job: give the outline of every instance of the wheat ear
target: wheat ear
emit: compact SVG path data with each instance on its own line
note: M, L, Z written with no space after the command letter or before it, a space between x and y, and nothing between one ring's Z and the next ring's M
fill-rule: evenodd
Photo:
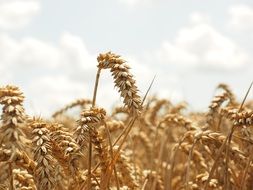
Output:
M131 68L127 65L126 65L124 60L120 58L120 56L110 52L109 52L105 54L100 54L97 59L98 61L98 66L99 70L106 69L110 69L112 75L114 79L115 86L117 87L120 94L123 99L124 104L130 111L130 113L135 114L139 114L140 111L142 106L141 105L141 99L139 95L138 94L138 89L136 85L136 81L133 79L133 75L132 75L129 70Z
M24 148L23 143L24 137L25 139L25 134L23 133L22 128L23 127L26 120L26 117L23 106L24 96L23 94L18 87L14 86L9 86L9 85L2 88L0 88L0 102L3 106L2 115L1 117L2 123L0 130L1 135L0 136L0 142L2 146L4 144L6 149L12 149L14 155L17 149L21 149Z
M35 177L36 183L38 190L53 189L54 189L56 183L55 182L55 161L52 155L52 148L50 142L50 138L49 134L50 132L48 129L48 124L41 120L41 119L34 118L29 121L29 122L31 126L33 129L32 133L33 135L33 143L35 147L34 154L34 159L37 163L36 167L35 168Z
M81 155L80 152L80 147L77 143L72 136L72 134L68 132L63 130L63 125L56 123L55 123L50 126L50 135L52 147L52 151L55 157L62 167L66 175L69 176L76 177L78 169L78 160Z
M2 112L1 121L2 119L2 124L0 128L0 146L4 146L5 149L8 149L12 151L12 155L9 161L9 165L10 183L10 188L13 189L13 185L12 164L12 160L18 150L24 149L24 143L25 135L22 130L22 128L24 125L26 118L26 117L23 106L24 96L23 94L18 87L9 85L6 86L1 88L0 89L0 104L3 105Z

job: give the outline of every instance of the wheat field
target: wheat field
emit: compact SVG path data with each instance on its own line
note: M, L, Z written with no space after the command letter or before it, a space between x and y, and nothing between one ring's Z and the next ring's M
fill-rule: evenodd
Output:
M199 190L220 189L231 190L235 189L246 190L253 190L253 180L252 147L253 102L247 98L248 90L243 101L238 101L230 88L225 84L218 84L216 93L206 111L200 112L193 112L189 110L186 101L175 104L168 99L159 99L158 97L149 95L147 90L145 97L141 97L135 80L125 60L118 55L110 52L98 55L96 81L92 98L82 97L55 111L50 118L45 118L29 115L25 111L23 104L25 100L23 92L17 86L9 85L0 87L0 102L2 106L0 129L0 189L5 190L88 190L92 189L113 190ZM98 88L100 76L105 69L109 69L122 101L122 106L107 110L96 104L96 96L99 92ZM72 109L77 110L79 114L73 114Z

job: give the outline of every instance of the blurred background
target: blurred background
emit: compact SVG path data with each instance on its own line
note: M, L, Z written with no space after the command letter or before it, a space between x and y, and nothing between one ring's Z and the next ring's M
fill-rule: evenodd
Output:
M92 98L97 63L96 58L99 53L111 51L121 55L131 67L142 95L144 95L152 79L156 75L155 81L150 94L168 98L177 102L183 100L188 102L192 110L207 109L209 103L215 92L215 87L220 83L228 83L239 99L242 99L253 78L253 57L251 53L253 49L253 0L130 0L94 0L90 1L80 0L71 1L67 0L0 0L0 85L14 84L20 87L26 96L25 106L29 113L47 116L59 108L77 98ZM109 109L114 104L120 102L120 98L114 86L109 72L102 72L98 93L98 104Z

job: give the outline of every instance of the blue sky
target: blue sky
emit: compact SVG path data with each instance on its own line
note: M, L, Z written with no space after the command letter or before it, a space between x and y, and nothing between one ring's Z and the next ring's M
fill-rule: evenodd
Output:
M97 0L89 1L77 0L73 1L65 0L0 0L0 64L1 86L8 83L20 86L26 95L26 106L29 112L38 114L47 115L72 100L83 97L91 99L96 70L96 58L99 52L106 52L110 50L123 56L129 63L135 76L141 93L144 94L153 76L157 76L151 93L177 101L186 100L190 105L190 109L206 109L214 93L215 87L221 82L228 83L241 100L252 80L253 65L251 53L253 49L253 2L249 0L204 0L112 0L102 1ZM113 86L109 72L104 72L99 88L98 97L98 105L108 108L116 102L120 102L119 96Z

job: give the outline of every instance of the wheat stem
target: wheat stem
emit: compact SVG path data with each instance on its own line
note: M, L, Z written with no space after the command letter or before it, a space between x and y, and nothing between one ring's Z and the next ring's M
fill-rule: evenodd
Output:
M12 164L10 161L8 165L9 165L9 169L10 183L10 190L14 190L14 186L13 173L13 169Z
M92 107L94 107L96 103L96 99L98 86L100 76L101 70L102 69L98 68L96 76L95 84L94 89L92 103Z
M111 137L110 132L107 126L107 125L105 121L104 124L106 131L109 143L110 149L110 153L112 160L113 158L113 147ZM116 184L117 190L121 189L120 188L119 181L116 168L114 165L114 173L116 181Z
M87 182L88 186L88 189L91 189L91 176L92 160L92 143L91 130L89 127L89 143L88 160L88 178ZM95 83L93 96L92 103L92 107L94 107L96 103L96 99L98 86L101 70L99 67L97 71Z

